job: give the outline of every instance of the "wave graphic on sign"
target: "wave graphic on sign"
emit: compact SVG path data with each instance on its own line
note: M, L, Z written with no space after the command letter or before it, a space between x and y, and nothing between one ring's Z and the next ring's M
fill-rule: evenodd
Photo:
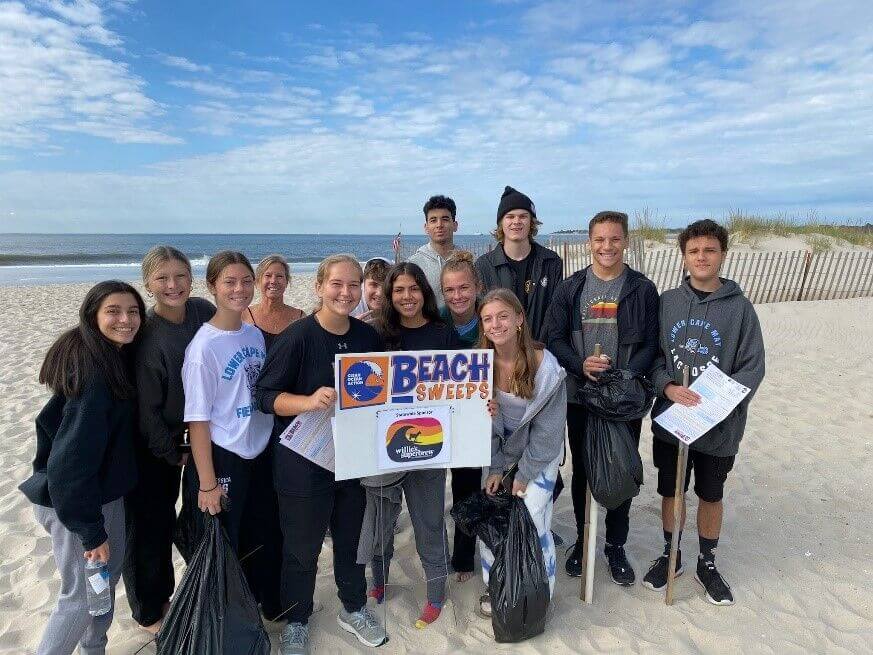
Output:
M434 458L442 451L444 436L443 427L439 420L431 417L411 417L407 419L403 419L393 422L386 433L386 451L389 458L395 462L413 462L426 461Z

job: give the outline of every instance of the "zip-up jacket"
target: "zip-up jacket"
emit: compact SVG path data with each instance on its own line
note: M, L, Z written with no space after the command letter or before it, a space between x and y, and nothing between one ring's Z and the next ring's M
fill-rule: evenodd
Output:
M654 283L641 273L626 266L626 277L619 297L617 318L618 348L616 368L628 369L647 376L658 353L658 294ZM581 296L590 266L575 273L561 283L556 291L549 309L547 323L548 347L555 355L568 374L568 401L581 405L576 392L585 382L582 365L588 354L583 353Z
M551 462L561 455L564 444L564 428L566 421L566 373L557 360L548 350L544 350L544 356L535 376L533 397L528 401L524 414L517 429L509 437L504 436L504 422L499 410L492 421L492 457L489 472L493 474L502 474L518 463L518 471L514 479L524 483L534 480Z
M651 416L656 417L672 404L664 395L664 388L671 382L681 383L682 369L689 366L691 383L709 366L713 365L751 390L744 400L721 422L690 445L691 449L707 454L722 457L736 455L744 432L748 406L765 375L764 345L758 318L753 306L734 281L722 278L722 286L702 300L697 296L686 278L680 287L663 292L660 301L660 352L655 362L650 376L658 395ZM654 437L677 444L675 437L653 422Z
M533 338L545 342L545 331L546 313L557 288L563 277L563 261L556 252L532 241L531 279L533 283L533 289L522 302ZM474 262L486 291L498 288L515 289L515 272L507 259L503 246L499 245L479 258Z

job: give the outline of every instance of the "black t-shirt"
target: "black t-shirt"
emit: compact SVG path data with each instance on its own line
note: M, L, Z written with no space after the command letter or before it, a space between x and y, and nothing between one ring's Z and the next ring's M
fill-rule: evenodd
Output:
M429 322L419 328L409 328L401 327L399 333L399 344L396 350L412 351L446 349L461 349L465 348L455 328L445 323Z
M512 290L520 301L522 306L526 306L526 297L530 288L531 282L531 266L533 259L533 250L531 250L525 258L521 260L515 260L507 256L507 261L513 273L514 281Z
M691 288L700 300L703 300L707 298L712 292L707 291L703 291L691 286Z
M295 322L279 335L267 355L256 388L256 403L262 412L273 414L275 398L282 392L309 396L322 386L335 387L334 356L339 353L345 354L384 351L383 341L373 327L354 318L350 319L350 328L344 335L336 335L321 327L313 314ZM295 496L310 496L331 492L335 485L359 484L358 480L335 482L333 473L316 465L288 448L276 445L281 434L295 417L275 416L272 436L275 448L274 467L274 486L279 493Z

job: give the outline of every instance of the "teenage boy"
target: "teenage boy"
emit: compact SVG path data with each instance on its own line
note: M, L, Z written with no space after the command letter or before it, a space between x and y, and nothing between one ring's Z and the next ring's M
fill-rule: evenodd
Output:
M422 246L410 257L408 261L417 264L423 271L436 296L438 307L445 305L440 283L441 270L449 255L455 248L453 241L453 237L458 228L456 217L456 203L450 198L439 194L428 199L423 208L425 218L424 229L429 238L429 242Z
M628 244L628 217L624 212L606 211L594 215L589 224L589 238L593 263L561 283L554 296L548 315L548 347L568 373L568 399L567 422L573 472L571 488L578 538L565 564L567 574L576 578L581 575L582 539L585 518L587 477L583 464L586 435L587 410L575 392L584 382L613 367L648 373L658 352L658 295L655 285L641 273L630 268L623 261L623 254ZM629 586L635 582L635 573L625 554L624 547L628 535L631 498L606 514L606 554L612 579L618 585ZM629 423L638 444L642 420L638 419ZM596 343L602 345L602 357L593 357Z
M366 262L363 270L364 274L361 301L350 315L371 325L375 320L384 299L382 286L392 264L382 257L375 257Z
M497 227L492 234L498 243L497 247L477 259L476 264L485 292L498 288L506 288L512 290L521 302L534 339L544 341L545 316L556 289L563 278L563 263L558 254L534 241L541 223L537 220L535 206L529 197L507 185L499 202L497 213Z
M744 431L749 403L764 377L765 367L764 345L757 315L752 305L735 282L718 276L727 252L728 232L713 220L702 220L693 223L680 233L678 240L688 275L679 288L664 291L660 300L660 352L651 374L658 396L652 411L653 419L673 403L692 407L699 402L699 395L677 382L687 367L692 382L709 366L715 366L751 390L745 399L718 425L690 445L685 488L687 492L693 469L698 502L697 523L700 553L697 561L695 578L704 589L708 601L717 605L729 605L735 602L730 587L715 567L715 552L722 527L724 483L733 465ZM666 545L663 554L654 561L643 581L644 586L659 592L666 588L670 545L672 536L678 441L653 421L653 460L658 472L658 492L662 497L662 523ZM676 576L684 571L680 550L676 562ZM686 511L683 504L680 538Z

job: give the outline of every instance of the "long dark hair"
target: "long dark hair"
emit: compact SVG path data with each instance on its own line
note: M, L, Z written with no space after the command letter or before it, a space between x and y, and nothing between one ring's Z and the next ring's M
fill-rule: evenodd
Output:
M416 264L409 262L403 262L394 266L389 272L383 284L383 294L385 299L380 310L377 326L389 348L396 348L399 344L399 336L401 328L401 317L398 311L393 307L392 296L393 284L400 275L407 275L413 278L423 295L423 315L427 321L443 324L444 322L440 316L435 295L422 269Z
M89 380L95 373L103 373L107 384L117 398L126 399L135 396L135 386L132 376L132 357L140 340L141 330L138 330L132 343L119 349L100 332L97 321L97 313L104 300L113 293L123 293L133 295L139 307L141 321L145 320L145 307L142 297L136 289L126 282L112 280L98 283L88 291L80 307L78 325L64 332L52 345L47 352L39 373L39 382L46 385L54 392L69 398L78 397Z

